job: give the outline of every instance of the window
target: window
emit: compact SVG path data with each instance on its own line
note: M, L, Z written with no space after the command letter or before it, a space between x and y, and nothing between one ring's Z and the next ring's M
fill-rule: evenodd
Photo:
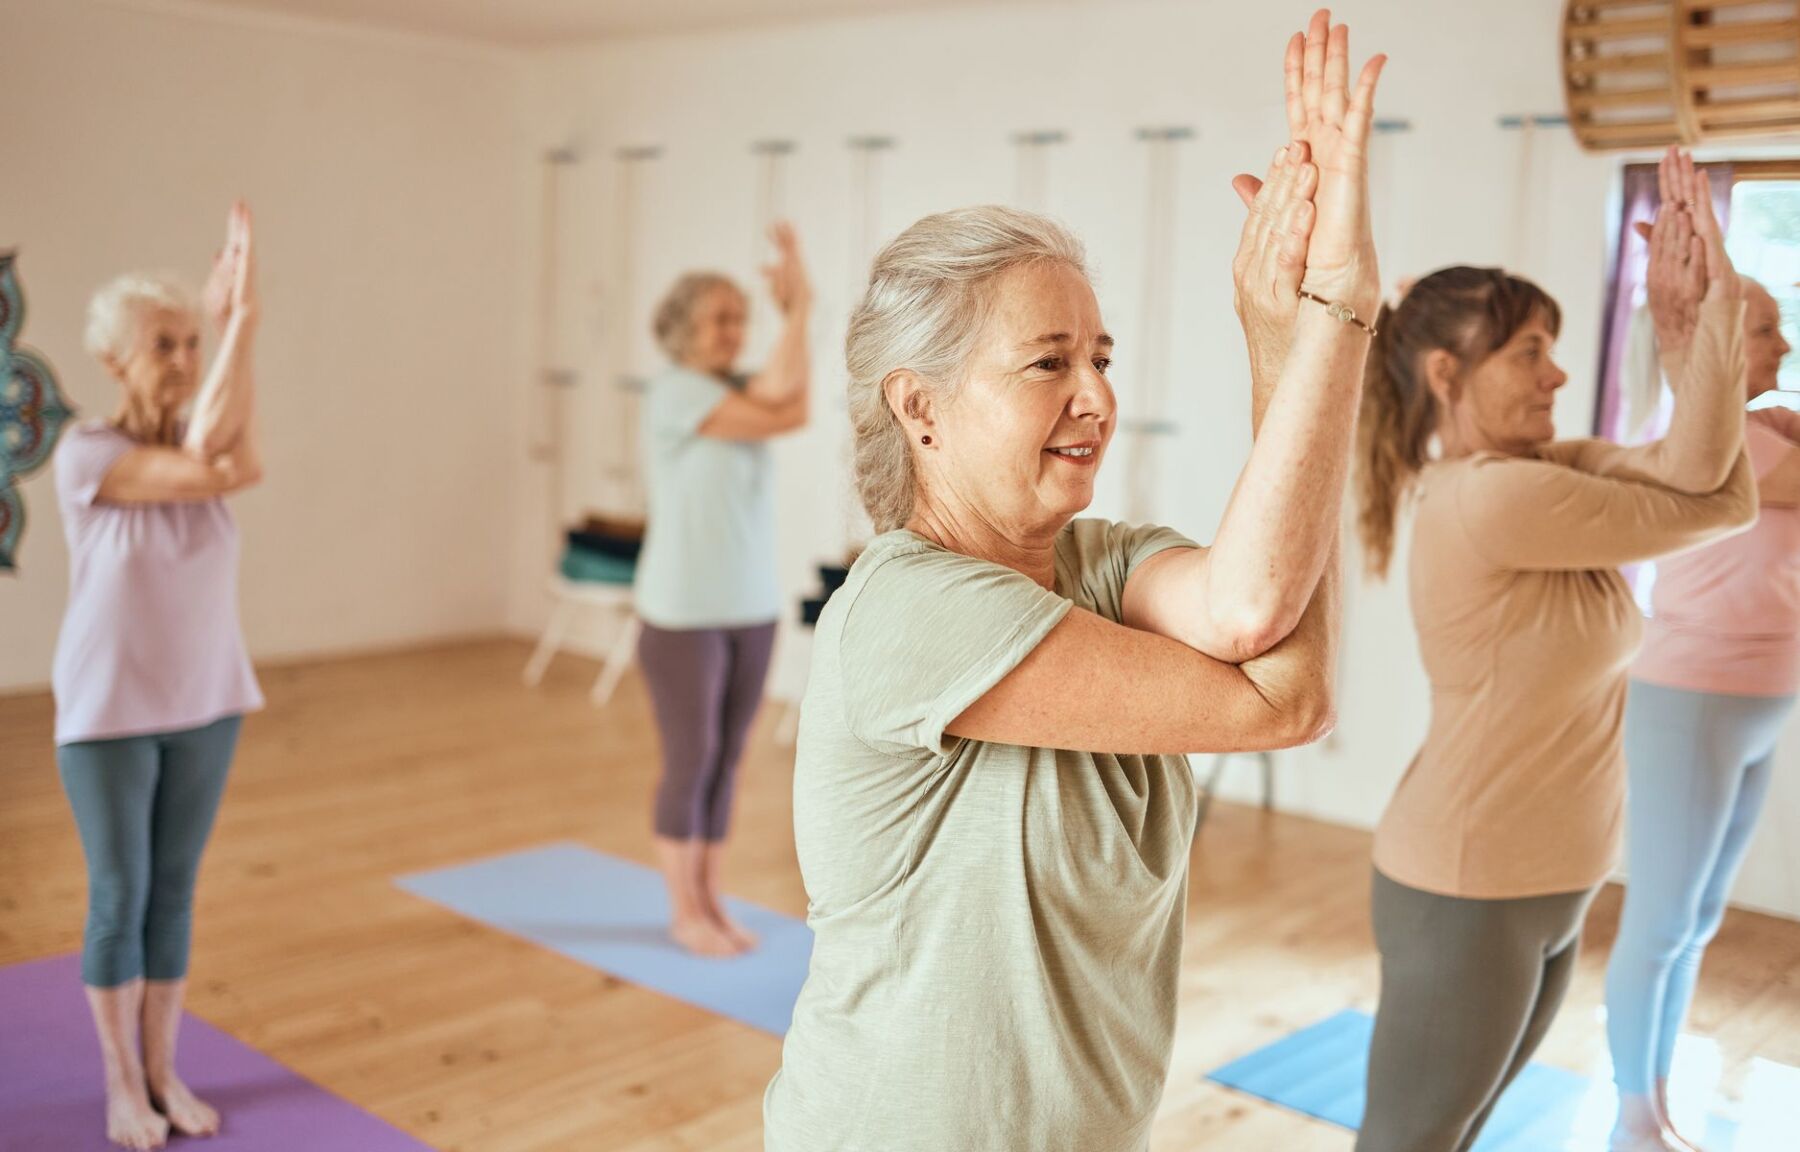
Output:
M1623 443L1640 443L1659 437L1665 429L1670 406L1666 394L1657 402L1655 381L1642 378L1654 370L1654 357L1646 357L1648 319L1643 312L1646 245L1631 229L1635 222L1653 220L1657 199L1655 164L1630 164L1623 169L1619 215L1614 221L1603 322L1601 373L1594 420L1595 435ZM1727 248L1736 268L1767 286L1782 308L1784 334L1792 345L1800 343L1800 217L1800 159L1775 161L1711 162L1704 165L1713 179L1714 204L1726 226ZM1778 402L1800 408L1800 357L1793 357L1781 370L1782 393L1763 397L1757 406Z
M1783 334L1791 345L1800 347L1800 268L1800 165L1779 165L1780 173L1768 178L1739 178L1733 185L1726 247L1736 269L1765 285L1781 306ZM1779 378L1781 391L1800 393L1800 357L1790 356L1782 367ZM1795 398L1770 394L1758 399L1754 407L1776 402L1795 406Z

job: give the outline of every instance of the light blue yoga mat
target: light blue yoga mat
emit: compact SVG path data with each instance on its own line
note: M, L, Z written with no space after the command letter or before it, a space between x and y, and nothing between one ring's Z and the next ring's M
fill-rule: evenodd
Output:
M1365 1102L1368 1047L1374 1029L1371 1015L1348 1009L1213 1071L1208 1079L1293 1110L1353 1130L1360 1126ZM1473 1152L1558 1152L1590 1148L1598 1152L1605 1147L1604 1127L1592 1143L1580 1136L1588 1126L1577 1123L1595 1112L1590 1098L1596 1087L1589 1078L1567 1070L1534 1063L1527 1066L1500 1099ZM1714 1152L1732 1152L1735 1124L1716 1116L1710 1118L1706 1146ZM1602 1121L1610 1124L1610 1108L1602 1108Z
M662 878L655 870L572 843L558 843L399 879L400 887L475 920L543 946L590 967L779 1036L784 1035L808 967L812 940L810 930L799 920L747 902L727 898L729 913L759 938L759 946L748 955L726 959L698 958L677 947L668 937L669 910Z

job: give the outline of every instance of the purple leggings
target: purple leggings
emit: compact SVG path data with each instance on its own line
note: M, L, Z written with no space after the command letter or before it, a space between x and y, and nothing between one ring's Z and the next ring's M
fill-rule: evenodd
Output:
M667 630L644 624L638 649L639 664L650 691L662 742L663 771L656 798L654 827L657 834L668 839L722 841L726 836L737 769L759 704L774 642L776 623L748 627L721 629Z

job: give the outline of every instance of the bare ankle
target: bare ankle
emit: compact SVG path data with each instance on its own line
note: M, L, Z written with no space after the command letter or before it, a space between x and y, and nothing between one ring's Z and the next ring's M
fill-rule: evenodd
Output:
M1648 1136L1660 1134L1663 1126L1660 1112L1653 1098L1647 1094L1621 1092L1619 1098L1619 1110L1616 1128L1620 1131L1634 1135Z

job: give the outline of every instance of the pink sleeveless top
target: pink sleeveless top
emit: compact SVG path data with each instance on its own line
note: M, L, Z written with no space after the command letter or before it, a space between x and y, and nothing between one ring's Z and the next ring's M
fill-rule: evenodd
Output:
M1800 507L1764 507L1751 530L1703 547L1658 561L1645 643L1632 670L1633 678L1661 686L1706 693L1752 696L1783 696L1800 690ZM1800 433L1800 415L1775 409L1749 413L1745 428L1746 447L1759 478L1800 448L1781 433Z

